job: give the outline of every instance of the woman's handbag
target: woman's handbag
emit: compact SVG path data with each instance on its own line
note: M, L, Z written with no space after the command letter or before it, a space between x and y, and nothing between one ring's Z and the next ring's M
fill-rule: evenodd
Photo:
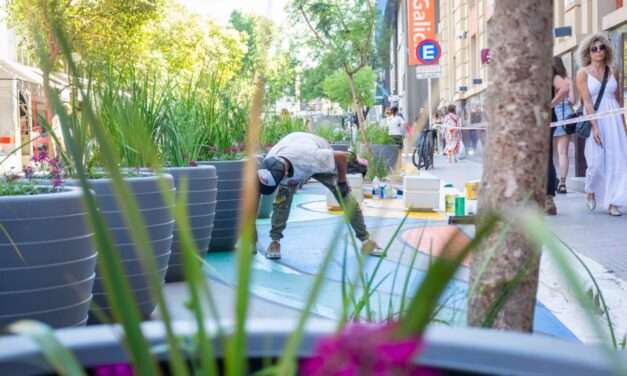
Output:
M569 120L574 118L578 116L577 112L571 111L570 115L566 117L564 116L565 112L564 108L566 104L565 104L563 100L561 104L562 110L562 120ZM562 126L564 130L567 135L571 135L575 133L576 131L576 124L567 124Z
M591 121L583 121L576 124L576 133L578 137L586 139L590 136L591 130ZM605 90L609 75L609 69L606 64L602 85L594 105L594 111L596 112L599 107ZM583 103L578 112L578 116L583 116Z

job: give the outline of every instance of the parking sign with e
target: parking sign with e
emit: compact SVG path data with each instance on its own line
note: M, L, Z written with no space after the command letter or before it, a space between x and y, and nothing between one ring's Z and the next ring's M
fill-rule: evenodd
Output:
M418 44L416 48L416 57L420 63L426 65L437 64L441 56L441 48L439 44L436 40L431 39L427 39Z

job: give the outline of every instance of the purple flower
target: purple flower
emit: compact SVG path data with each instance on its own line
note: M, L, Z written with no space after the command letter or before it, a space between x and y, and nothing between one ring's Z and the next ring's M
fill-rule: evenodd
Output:
M33 178L34 172L33 168L30 166L25 166L27 167L23 167L23 172L25 177L29 180L30 180Z
M134 374L133 368L128 364L113 364L109 365L105 365L99 366L94 369L94 376L133 376Z
M438 375L438 373L430 369L421 367L414 362L415 358L422 348L422 340L418 338L395 338L396 325L375 325L353 324L335 336L326 338L319 342L315 350L313 357L302 362L301 367L302 374L308 376L356 376L366 374L377 376L401 375L406 376L427 376Z
M197 167L198 165L197 161L192 160L192 161L189 162L189 166L192 167Z
M54 175L51 184L52 182L53 187L58 188L63 186L63 180L60 175L56 175L55 177Z
M47 150L43 149L36 152L35 152L32 158L33 161L36 162L45 162L48 158Z
M61 162L59 158L60 157L56 157L53 159L48 160L48 165L49 165L51 169L61 169Z

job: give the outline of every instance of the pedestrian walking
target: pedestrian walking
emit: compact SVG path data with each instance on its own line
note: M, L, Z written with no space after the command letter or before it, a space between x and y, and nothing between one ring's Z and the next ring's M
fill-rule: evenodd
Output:
M446 151L450 163L458 161L458 158L461 151L461 145L462 141L461 132L461 122L459 118L456 114L456 109L455 105L449 105L447 109L447 113L445 117L444 122L446 126Z
M382 256L383 251L369 236L360 207L351 194L346 177L349 159L349 154L345 152L334 151L326 140L311 133L299 132L294 132L285 136L272 148L264 159L258 172L259 192L264 195L271 195L278 187L278 192L273 205L270 236L272 240L265 254L268 259L279 259L281 255L280 241L283 237L283 232L287 225L293 197L299 187L311 178L321 183L334 194L338 202L342 204L344 208L352 208L350 223L357 237L362 243L361 251L374 256Z
M585 154L587 165L585 181L586 201L587 206L592 212L598 207L607 211L612 216L618 216L622 215L620 208L627 205L627 130L625 123L624 115L617 114L604 117L597 120L591 120L591 131L585 145ZM617 71L610 65L613 60L614 52L608 39L602 33L596 33L586 38L579 47L578 52L581 69L577 72L576 81L578 90L583 100L585 114L601 113L620 108L619 99L623 84L618 78Z
M570 118L574 114L573 105L575 102L575 89L572 80L569 78L561 57L553 57L553 98L551 102L551 106L553 110L554 118L558 121L564 120ZM558 159L559 181L557 187L557 193L562 194L567 194L566 180L569 168L569 161L568 150L571 139L571 135L574 131L574 126L568 125L554 128L553 133L553 146L557 149ZM552 152L549 157L553 158Z
M388 130L388 134L393 140L396 145L402 150L403 144L404 135L403 124L404 123L403 119L400 115L397 107L392 107L390 110L391 115L388 119L387 124Z

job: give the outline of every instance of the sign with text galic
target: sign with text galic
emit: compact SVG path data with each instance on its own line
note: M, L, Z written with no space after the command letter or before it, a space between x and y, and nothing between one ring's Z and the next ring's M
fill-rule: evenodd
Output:
M418 58L415 52L418 45L425 40L430 39L435 41L436 37L435 0L407 0L408 13L408 36L409 66L424 65Z

